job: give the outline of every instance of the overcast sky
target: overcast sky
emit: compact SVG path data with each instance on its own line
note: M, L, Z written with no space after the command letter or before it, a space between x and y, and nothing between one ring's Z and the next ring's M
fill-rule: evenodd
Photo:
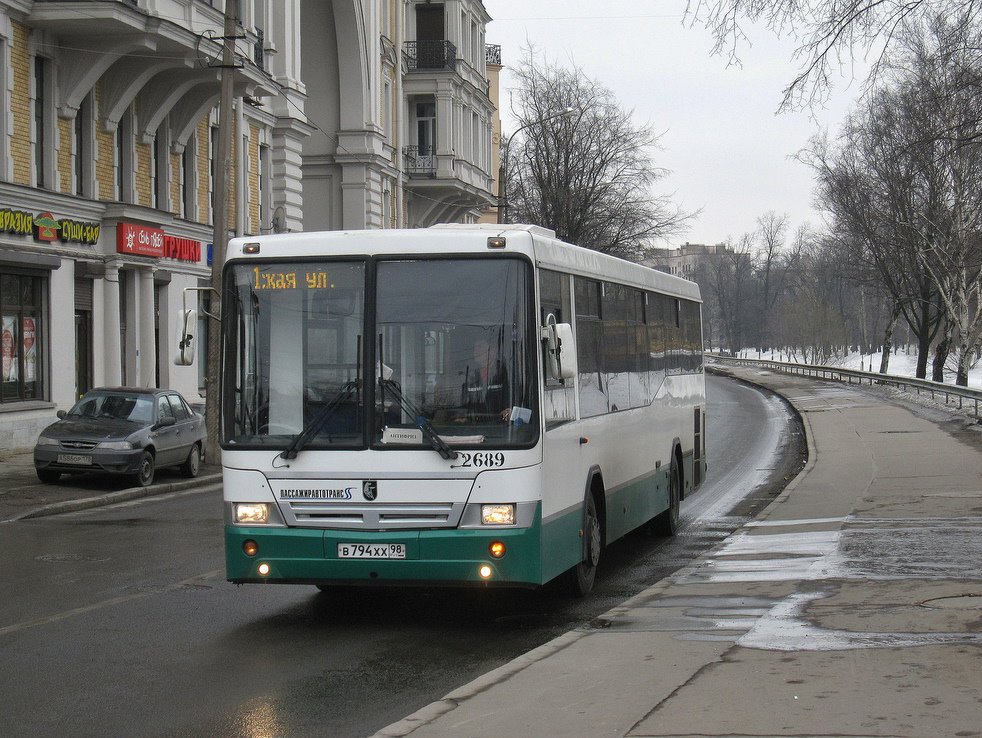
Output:
M581 66L585 74L610 88L623 108L632 109L638 122L651 122L662 137L656 163L673 171L659 183L660 192L671 193L687 210L703 209L687 234L672 242L715 243L754 230L757 217L771 210L789 215L793 229L805 223L820 226L820 216L812 207L812 179L808 168L791 158L821 126L834 127L849 108L860 86L846 74L834 92L828 108L811 113L776 114L783 88L793 77L796 68L790 57L795 45L765 30L754 34L754 47L741 49L742 67L727 67L727 58L712 54L713 38L705 28L683 26L684 0L605 0L603 4L581 0L483 0L493 19L487 29L487 43L501 45L504 70L501 87L502 126L505 136L516 128L509 114L508 89L515 85L506 67L517 62L528 40L552 61Z

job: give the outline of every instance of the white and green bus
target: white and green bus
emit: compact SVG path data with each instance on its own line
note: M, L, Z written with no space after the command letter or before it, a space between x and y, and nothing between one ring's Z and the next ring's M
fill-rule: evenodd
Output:
M538 586L565 574L576 592L590 591L604 546L645 523L669 535L677 526L680 500L699 486L705 475L705 381L702 358L700 295L696 284L655 270L561 242L549 231L533 226L478 226L289 234L232 239L228 249L222 298L223 386L221 429L227 577L231 582L312 584L324 589L341 584L397 584Z

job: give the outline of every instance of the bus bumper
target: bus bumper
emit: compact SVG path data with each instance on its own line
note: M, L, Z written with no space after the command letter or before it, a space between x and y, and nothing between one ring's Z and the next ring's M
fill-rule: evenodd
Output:
M337 584L399 584L536 586L542 584L540 556L541 542L539 514L530 528L489 530L485 529L413 530L381 532L225 526L226 579L235 583ZM338 544L403 543L406 548L406 559L344 559L338 557ZM491 557L490 547L493 542L504 543L506 551L502 558ZM251 557L244 552L245 541L253 541L259 548ZM265 576L260 573L262 563L269 567Z

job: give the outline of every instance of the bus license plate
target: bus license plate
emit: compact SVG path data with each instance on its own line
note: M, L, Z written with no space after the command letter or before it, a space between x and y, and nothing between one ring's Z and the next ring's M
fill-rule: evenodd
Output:
M92 465L92 460L90 456L77 454L59 454L57 457L57 463L63 464L82 465Z
M337 553L339 558L360 559L406 559L406 545L402 543L372 544L352 543L337 543Z

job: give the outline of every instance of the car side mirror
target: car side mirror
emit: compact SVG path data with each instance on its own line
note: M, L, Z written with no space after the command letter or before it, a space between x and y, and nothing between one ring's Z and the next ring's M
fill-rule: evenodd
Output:
M59 419L63 419L67 416L67 412L64 410L58 410L56 413L56 417Z
M172 426L177 422L173 416L166 416L162 418L155 424L154 428L160 428Z
M577 370L576 356L571 324L551 322L542 328L542 339L546 347L549 374L554 378L559 380L570 379L576 376Z

